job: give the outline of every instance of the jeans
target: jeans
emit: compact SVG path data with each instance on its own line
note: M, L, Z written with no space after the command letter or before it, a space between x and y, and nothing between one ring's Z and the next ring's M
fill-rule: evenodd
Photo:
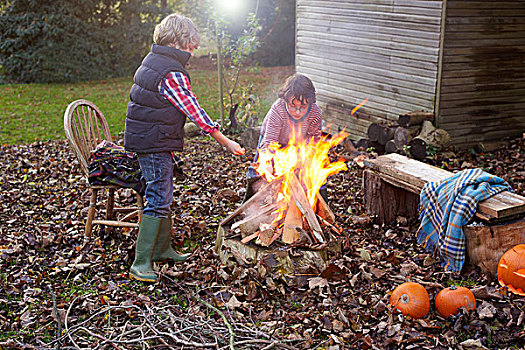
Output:
M170 212L170 207L173 200L173 159L170 152L161 152L159 153L141 153L137 154L142 172L144 178L146 182L146 187L145 194L146 204L142 214L162 218L167 218Z

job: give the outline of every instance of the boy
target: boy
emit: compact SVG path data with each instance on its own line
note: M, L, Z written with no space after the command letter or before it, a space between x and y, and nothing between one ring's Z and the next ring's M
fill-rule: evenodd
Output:
M229 139L219 131L219 125L213 122L199 104L196 97L191 90L189 73L183 68L200 43L200 34L191 20L181 15L171 14L162 20L154 30L154 44L135 74L127 110L124 143L126 150L137 153L141 169L146 182L145 198L147 203L144 209L136 243L136 255L129 274L131 278L148 282L155 282L158 278L152 267L152 262L165 260L182 261L187 260L187 255L178 255L171 246L171 219L170 208L173 198L173 151L183 151L183 128L187 117L201 128L204 135L209 134L231 153L237 155L244 154L244 149L237 143Z
M264 119L262 126L258 145L257 149L264 149L268 147L271 142L278 142L282 148L287 146L293 132L296 136L296 141L304 141L308 142L311 140L317 141L321 138L322 118L322 112L316 103L316 93L315 88L311 80L306 76L299 74L294 74L288 78L278 92L278 99L274 103ZM256 193L264 181L252 166L250 166L247 173L247 187L245 196L243 202L245 202ZM321 188L320 193L326 201L327 194L325 184ZM257 163L258 155L258 150L253 161Z

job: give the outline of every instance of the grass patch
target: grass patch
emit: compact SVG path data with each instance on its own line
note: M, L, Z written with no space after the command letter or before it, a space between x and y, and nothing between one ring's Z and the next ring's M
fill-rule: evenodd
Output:
M14 144L61 139L65 138L63 126L63 114L68 104L77 99L84 98L92 101L99 107L107 119L112 135L116 136L123 132L130 87L132 83L132 77L126 77L99 81L92 81L73 84L10 84L0 85L0 138L3 144ZM254 87L254 92L261 100L261 120L276 97L276 89L292 71L292 67L278 67L276 68L264 68L258 73L245 73L241 78L242 83L252 83ZM214 120L220 121L217 75L215 71L205 70L190 70L192 81L192 88L199 99L200 104Z

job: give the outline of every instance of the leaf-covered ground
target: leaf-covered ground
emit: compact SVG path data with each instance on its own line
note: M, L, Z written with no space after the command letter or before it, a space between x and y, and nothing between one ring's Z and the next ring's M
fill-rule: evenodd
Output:
M284 275L270 265L244 264L222 265L213 250L216 231L220 221L238 205L244 192L244 174L254 153L250 149L244 157L232 157L210 140L189 139L185 152L186 181L176 183L173 208L176 230L174 241L181 251L195 253L186 263L155 265L162 277L159 283L151 285L129 280L127 272L133 260L136 230L115 229L109 235L97 226L91 239L85 239L83 226L88 198L88 191L73 155L64 141L0 147L0 154L0 348L40 349L109 348L232 349L399 349L481 349L523 349L525 345L525 299L504 292L492 278L468 264L460 275L445 273L437 262L415 242L415 226L405 225L376 226L365 217L361 187L362 169L348 161L349 170L332 177L329 182L330 204L343 231L343 252L330 255L330 272L308 268L296 276ZM525 157L523 140L513 140L510 144L491 153L479 154L464 152L448 158L435 157L435 163L453 170L473 166L480 167L507 180L518 193L524 195ZM396 286L405 281L417 281L425 286L431 296L431 311L424 319L414 320L392 312L388 296ZM441 287L459 283L476 291L478 308L447 319L438 315L433 304L434 297ZM134 197L129 191L120 191L119 198L132 202Z

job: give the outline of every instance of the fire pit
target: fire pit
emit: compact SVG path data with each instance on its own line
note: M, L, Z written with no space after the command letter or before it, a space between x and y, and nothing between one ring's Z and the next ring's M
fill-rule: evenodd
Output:
M330 149L344 140L348 134L340 133L331 137L323 137L320 141L307 144L297 142L293 136L288 146L280 149L278 144L272 144L264 151L259 150L259 158L255 169L266 181L255 195L224 219L219 226L215 249L224 265L231 258L241 263L262 261L270 255L278 262L279 268L288 273L294 273L297 267L308 265L316 266L321 272L325 267L328 250L340 250L339 238L342 233L335 220L335 216L327 204L319 194L319 189L329 176L346 169L345 160L330 161L329 154Z

